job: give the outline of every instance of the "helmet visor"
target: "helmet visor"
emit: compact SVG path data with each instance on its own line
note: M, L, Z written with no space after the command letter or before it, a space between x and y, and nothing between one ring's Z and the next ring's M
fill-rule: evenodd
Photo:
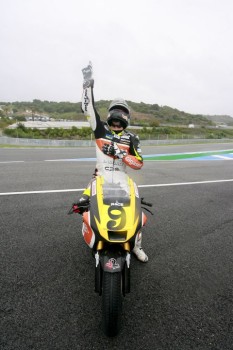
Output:
M126 128L128 124L129 114L121 110L117 110L112 110L110 113L107 121L109 126L120 126L124 128Z
M116 128L125 128L125 123L124 123L120 120L115 119L111 119L108 123L109 126Z

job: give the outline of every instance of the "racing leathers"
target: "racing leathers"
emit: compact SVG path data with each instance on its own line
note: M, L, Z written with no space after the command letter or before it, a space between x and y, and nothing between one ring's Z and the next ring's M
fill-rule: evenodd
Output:
M93 85L94 81L90 79L84 87L82 98L82 110L89 122L94 133L96 144L96 155L97 159L96 166L95 175L101 175L108 179L114 170L120 173L126 173L126 165L133 169L138 170L143 166L143 159L141 154L140 143L138 136L123 129L119 134L110 129L107 123L101 121L100 117L94 105ZM135 245L133 249L133 252L140 261L144 262L148 262L148 257L141 246L142 240L142 235L140 231L136 234ZM76 207L77 211L81 214L80 208L80 204L84 203L84 209L89 200L90 192L90 183L83 193L82 197ZM114 152L112 156L110 152L106 154L105 150L109 149L112 146ZM83 227L83 235L85 230L85 224Z
M94 105L93 84L88 87L84 87L82 99L82 110L84 114L87 118L89 122L94 133L95 138L96 142L96 155L97 159L96 168L96 175L106 175L111 171L115 171L126 172L126 165L136 170L140 170L143 165L143 159L141 154L140 143L138 136L133 133L124 130L118 134L111 130L105 122L101 121L100 117ZM107 144L109 145L114 142L121 152L122 156L121 158L114 156L107 155L102 151L103 147Z

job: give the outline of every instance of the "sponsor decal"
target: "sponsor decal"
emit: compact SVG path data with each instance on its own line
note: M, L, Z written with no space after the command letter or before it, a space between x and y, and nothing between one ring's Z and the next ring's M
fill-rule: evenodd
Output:
M123 137L124 139L128 139L129 141L130 137L127 133L125 133L121 136L121 140Z
M96 195L96 182L95 180L92 184L92 194L93 196Z
M123 206L123 203L121 203L117 201L114 203L109 204L112 206Z
M89 233L89 231L87 226L83 221L83 229L82 227L83 232L83 236L84 236Z
M133 159L129 157L125 157L125 159L127 162L129 164L139 168L141 167L141 164L139 164L133 160Z
M117 262L115 258L110 258L112 259L109 259L107 263L106 262L105 267L111 270L114 270L120 268L120 266Z
M134 183L135 196L138 198L139 198L139 194L138 189L136 184Z
M130 144L130 141L125 139L122 139L121 142L121 144L128 145Z
M111 158L110 160L108 156L107 158L103 159L103 163L106 164L108 164L113 165L113 161ZM118 166L122 166L122 160L118 160L116 158L114 164Z
M87 113L87 107L90 101L87 95L87 89L85 89L84 98L84 109Z
M105 170L110 171L120 171L120 169L116 167L115 168L113 167L105 167Z
M113 137L114 141L117 142L121 139L121 136L117 135L119 134L114 134Z
M83 223L82 231L83 237L87 245L91 248L93 247L95 240L95 234L93 234L93 232L89 226L85 223Z

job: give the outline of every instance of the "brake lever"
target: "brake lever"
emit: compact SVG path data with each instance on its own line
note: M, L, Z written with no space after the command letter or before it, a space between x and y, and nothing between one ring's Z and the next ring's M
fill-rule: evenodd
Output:
M73 211L73 207L71 207L67 214L70 215L74 213Z

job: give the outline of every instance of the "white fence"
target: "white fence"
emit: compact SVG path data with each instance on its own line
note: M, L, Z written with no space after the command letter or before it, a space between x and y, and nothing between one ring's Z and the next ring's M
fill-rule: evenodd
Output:
M4 136L0 136L0 145L8 145L26 147L26 146L49 147L95 147L95 141L90 139L91 140L63 140L41 139L32 139L16 138L12 138ZM233 144L233 139L210 139L197 138L193 139L171 139L159 140L161 139L154 140L150 139L146 140L141 140L141 145L144 146L151 145L174 144L202 143L215 143L215 142L219 143L232 142Z

